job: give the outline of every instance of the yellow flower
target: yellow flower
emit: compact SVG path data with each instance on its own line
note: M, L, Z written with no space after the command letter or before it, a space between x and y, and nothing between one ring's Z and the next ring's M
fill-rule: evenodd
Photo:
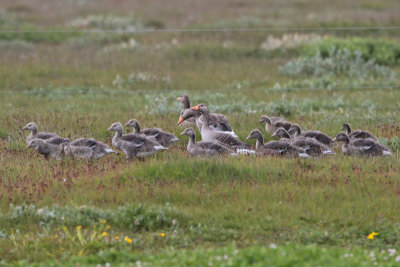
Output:
M107 222L107 220L102 220L101 222L104 224L108 223Z
M107 232L104 232L100 235L103 237L107 236Z
M112 227L109 225L107 225L106 228L109 229Z
M79 253L79 255L82 255L83 253L82 249Z
M132 239L128 238L130 237L126 237L125 236L124 241L131 244L132 243Z
M371 240L373 240L375 237L376 236L380 234L376 232L373 232L369 234L367 238Z
M158 236L163 237L165 237L166 234L164 233L158 233Z
M297 231L298 227L297 224L296 226L295 224L294 229L296 229Z
M119 240L120 237L119 236L115 236L115 239L118 240Z
M80 225L79 225L75 228L78 230L79 230L83 227Z

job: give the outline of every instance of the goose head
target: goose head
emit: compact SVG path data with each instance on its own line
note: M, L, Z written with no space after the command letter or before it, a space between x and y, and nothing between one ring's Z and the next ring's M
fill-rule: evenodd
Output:
M281 127L279 128L275 131L276 132L271 135L274 137L285 138L290 139L290 135L289 134L284 128Z
M135 119L131 119L123 126L136 128L138 125L138 121Z
M27 147L28 148L32 148L37 149L41 146L44 145L44 141L40 139L34 138L34 139L30 141Z
M260 137L262 139L263 137L261 131L258 129L253 129L250 133L248 137L247 136L246 140L253 139L257 139L257 141Z
M35 123L33 122L29 122L29 123L25 125L25 126L20 129L25 130L26 130L34 132L37 131L37 127Z
M199 104L191 108L193 110L198 111L204 114L205 113L209 111L207 106L206 105L202 103L203 104Z
M294 136L302 134L301 133L301 129L299 125L297 124L292 124L289 130L288 131L289 134Z
M182 96L177 97L177 100L183 103L185 107L186 108L190 108L190 101L188 95L184 94L180 95Z
M190 118L190 117L194 117L197 116L197 112L195 110L189 109L185 109L185 110L181 112L179 119L178 124L179 125L184 121Z
M123 127L122 129L122 124L120 122L116 122L112 124L107 130L108 131L121 131L122 133Z
M185 135L190 137L195 135L195 132L193 128L188 128L186 129L179 134L181 135Z
M347 134L344 133L340 133L336 135L336 137L332 139L333 142L338 141L342 141L346 143L350 142L349 141L349 138Z
M259 123L269 123L267 124L271 125L271 121L269 117L266 115L262 115L259 120Z
M341 129L341 130L345 130L347 133L347 134L351 133L351 128L349 124L348 123L344 123Z

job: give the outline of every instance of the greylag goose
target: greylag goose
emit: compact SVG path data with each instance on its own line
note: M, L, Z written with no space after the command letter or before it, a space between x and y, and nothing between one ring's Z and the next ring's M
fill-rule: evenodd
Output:
M58 136L58 135L54 133L42 132L38 132L38 129L35 123L33 122L29 122L29 123L25 125L22 129L23 130L31 131L31 134L26 138L26 142L29 144L31 140L32 140L35 138L44 140L49 139L49 138Z
M269 117L265 115L262 115L259 120L259 123L265 123L265 127L266 131L270 134L273 134L278 128L282 127L287 130L291 127L291 123L286 121L284 118L280 117Z
M52 143L46 143L45 140L35 138L31 140L28 145L27 148L34 148L40 154L44 155L45 159L48 160L51 158L54 158L59 159L59 157L60 145L50 144Z
M184 94L178 97L177 96L177 100L181 102L183 105L184 110L182 112L186 110L190 110L191 106L190 105L190 101L188 95ZM185 121L183 121L179 124L178 125L185 127L190 127L196 125L196 116L190 116L192 117L188 117ZM200 117L200 114L199 115Z
M328 146L335 145L335 144L331 137L319 131L302 131L299 125L297 124L292 124L292 125L289 130L289 134L295 137L301 136L306 137L314 138L321 143Z
M100 159L111 153L116 153L117 155L117 152L110 148L108 146L101 142L96 141L90 145L89 144L85 146L86 145L77 146L70 143L65 143L61 144L61 150L60 154L62 154L66 156L71 156L75 158L88 159L97 160L95 159Z
M228 133L235 137L237 137L237 136L232 129L228 120L223 114L215 113L210 113L209 116L209 126L212 130L217 131L227 132ZM198 112L197 111L193 117L189 117L184 121L181 122L177 125L180 125L188 120L191 122L194 121L196 125L200 132L203 124L203 117L201 113ZM189 97L185 94L184 94L179 97L176 99L183 103L184 109L183 111L190 109L190 102Z
M270 141L264 145L264 139L261 131L257 129L253 129L249 135L246 139L256 139L256 151L257 155L263 156L267 155L272 156L289 156L310 157L306 153L304 149L297 147L293 145L288 141Z
M139 135L143 134L149 138L153 139L152 141L154 142L154 138L161 146L167 147L171 146L174 143L179 141L179 140L174 134L167 132L164 131L158 128L151 128L141 129L139 124L137 120L135 119L131 119L124 125L128 127L133 127L134 131L132 132Z
M346 133L340 133L332 140L337 141L342 141L343 143L342 150L345 155L356 155L373 156L392 155L392 153L385 147L378 143L374 140L369 138L367 139L359 139L354 142L350 140L350 139Z
M370 138L376 141L378 141L378 138L372 134L366 131L359 130L353 131L348 123L344 123L341 129L341 130L345 130L347 134L350 139L363 139Z
M236 153L232 150L224 146L220 145L216 143L207 142L199 141L201 142L196 142L196 136L195 132L192 128L188 128L179 134L182 135L186 135L189 137L189 141L187 146L187 150L190 155L193 156L207 156L222 155L227 154L236 155Z
M202 139L202 141L207 142L217 143L224 146L228 146L231 149L235 149L239 153L247 153L254 154L254 151L248 150L250 146L239 139L235 137L228 133L217 131L212 130L209 126L209 112L208 107L204 104L200 104L191 108L192 110L199 111L203 116L203 124L200 131ZM238 151L237 149L243 149Z
M72 142L71 143L72 146L84 146L91 147L95 145L96 144L96 140L93 138L79 138L77 139Z
M291 144L297 147L300 147L304 149L308 155L313 156L320 156L323 154L334 154L329 147L321 143L317 140L313 138L306 137L300 136L293 138L291 138L291 137L287 131L283 128L279 128L272 136L275 136L280 138L284 140L290 140Z
M106 130L111 131L115 131L116 133L112 140L112 145L125 153L127 159L131 159L133 157L144 157L155 153L161 150L164 150L168 148L159 145L149 139L139 135L133 134L123 135L123 128L121 122L115 122Z

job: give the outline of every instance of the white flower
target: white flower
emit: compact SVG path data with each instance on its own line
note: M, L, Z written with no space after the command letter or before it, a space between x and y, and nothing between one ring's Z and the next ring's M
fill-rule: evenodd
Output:
M388 248L389 256L394 256L396 253L396 249L389 249Z
M277 247L277 245L273 243L272 242L269 246L269 248L274 249L278 248Z
M228 255L225 254L223 258L226 260L229 258Z
M395 259L396 262L400 262L400 256L397 256Z

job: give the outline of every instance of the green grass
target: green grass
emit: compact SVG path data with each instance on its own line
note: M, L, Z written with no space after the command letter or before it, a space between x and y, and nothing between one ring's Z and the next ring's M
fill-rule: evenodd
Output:
M228 266L322 266L396 266L396 259L400 254L390 249L399 248L400 180L399 163L400 143L399 68L396 64L397 31L373 31L329 32L329 38L318 44L295 45L289 49L264 50L261 45L271 33L280 40L296 40L295 35L285 36L283 32L168 33L152 34L0 34L0 212L0 266L93 266L109 263L113 266ZM114 122L137 118L142 127L160 127L177 135L184 129L176 125L182 106L175 98L185 93L190 96L192 104L207 103L211 111L225 114L239 137L244 140L253 128L261 129L267 142L272 139L258 122L260 115L283 116L307 129L318 129L333 137L339 132L343 123L348 122L356 129L367 129L392 150L393 157L375 158L345 157L338 146L335 150L336 155L314 159L268 158L246 156L208 159L190 158L186 152L187 136L168 150L143 160L126 161L121 153L94 162L82 160L47 161L33 150L26 149L26 133L20 129L28 122L35 121L41 131L51 131L68 138L91 137L111 145L112 134L105 130ZM111 13L117 18L131 16L147 27L172 28L271 27L371 26L396 24L398 3L392 0L379 5L372 1L352 2L338 0L322 5L316 1L306 3L295 1L283 8L280 2L240 1L201 2L194 18L188 15L192 12L186 3L165 4L161 9L149 1L129 2L123 7L98 0L95 7L88 2L79 7L74 1L59 8L54 1L46 2L47 13L35 6L35 1L19 5L6 0L4 13L0 14L0 28L18 28L49 29L70 27L70 21L91 15ZM381 61L393 75L388 78L354 77L342 72L326 77L308 75L291 77L279 72L279 67L306 55L307 51L328 47L334 44L352 50L370 51L365 56ZM372 240L367 238L372 231L380 233Z

